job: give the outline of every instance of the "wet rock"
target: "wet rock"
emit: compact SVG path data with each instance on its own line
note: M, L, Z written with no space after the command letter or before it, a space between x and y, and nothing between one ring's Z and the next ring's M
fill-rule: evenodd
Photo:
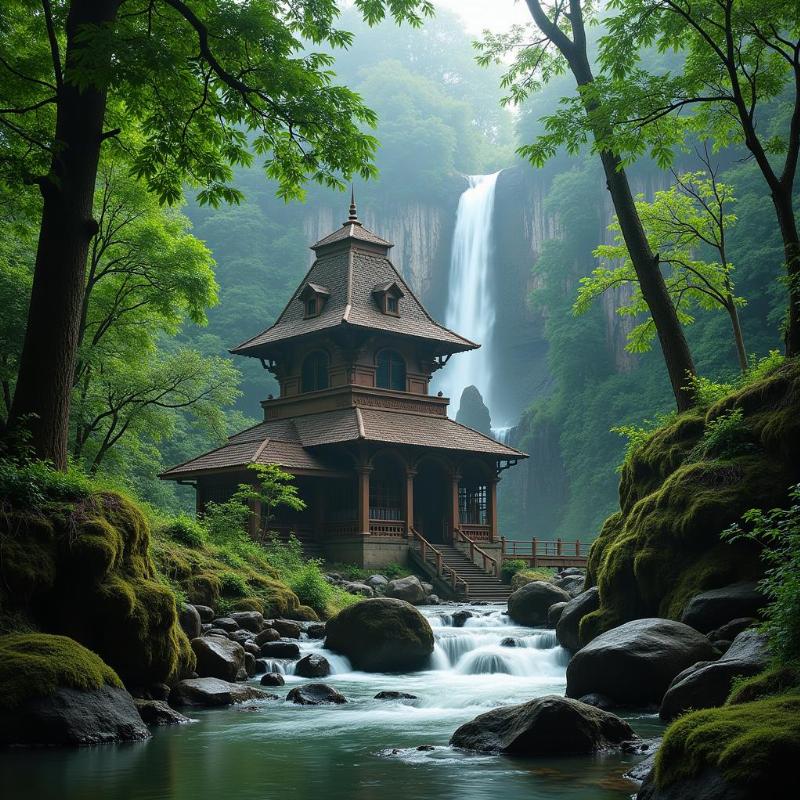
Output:
M181 603L178 615L179 624L190 640L199 637L202 632L202 620L196 608L188 603Z
M224 638L228 638L228 632L224 629L212 626L203 632L203 636L220 636Z
M573 598L577 596L583 592L583 590L585 579L583 575L566 575L557 577L553 581L554 585L565 590Z
M228 636L229 639L243 645L248 641L252 641L255 635L249 630L245 629L241 629L236 631L231 632Z
M298 661L295 667L295 675L307 678L315 678L326 677L331 673L329 661L324 657L318 654L309 654Z
M593 587L573 598L568 602L561 613L559 620L556 626L556 634L559 644L573 652L580 650L579 633L580 620L586 615L599 608L599 592L597 587Z
M269 627L256 634L253 640L256 644L260 646L269 642L278 641L281 637L280 633L276 629Z
M567 605L567 601L560 601L550 606L547 612L546 626L551 629L555 629L564 609Z
M387 584L385 592L386 597L403 600L414 605L420 604L424 602L425 598L430 592L426 592L417 576L412 575L403 578L392 580Z
M226 638L214 636L204 636L192 640L191 645L197 659L196 672L202 678L218 678L229 681L236 680L239 671L244 665L245 652L241 645Z
M264 619L262 614L257 611L238 611L231 613L230 617L236 622L238 626L257 634L264 628Z
M261 648L261 656L266 658L295 660L300 658L300 650L298 645L293 642L277 641L265 643Z
M434 751L436 749L434 745L430 745L429 744L425 745L420 745L415 749L418 751L426 752L430 751Z
M673 679L662 701L659 713L662 720L670 721L690 709L699 709L715 707L723 705L737 677L751 677L764 670L770 660L766 637L755 630L745 630L737 636L725 654L719 660L708 662L698 662L684 670Z
M216 707L225 706L244 701L270 699L271 695L245 683L234 683L215 678L198 678L182 680L172 688L169 699L170 705L180 707L188 706L201 707Z
M373 574L364 582L369 586L375 590L381 587L385 587L389 582L387 578L383 575L379 574Z
M244 666L247 677L252 677L256 675L256 670L257 666L256 662L257 660L254 654L246 651L244 657Z
M579 701L588 705L604 710L610 710L616 707L616 703L610 698L604 695L597 693L589 693L579 698Z
M136 699L134 702L139 715L146 724L152 726L162 726L178 724L182 724L190 722L189 718L173 709L165 701L142 699Z
M449 743L456 747L484 752L495 752L530 756L578 754L591 753L617 747L624 741L635 739L636 735L627 723L614 715L571 699L550 695L523 704L498 708L480 715L470 722L458 728Z
M265 686L281 686L285 685L285 678L279 673L270 672L272 673L267 673L262 676L260 683Z
M198 613L203 624L211 623L215 617L215 613L211 607L204 605L194 604L194 607Z
M251 653L254 657L258 658L260 655L261 649L259 645L252 640L248 640L242 645L246 653Z
M648 618L631 621L598 636L574 655L567 668L567 697L578 697L593 692L604 694L620 705L638 706L649 703L659 703L673 678L682 671L698 661L715 659L718 655L708 639L694 629L682 623L658 618Z
M426 666L433 651L434 642L432 630L426 618L409 603L394 598L374 598L361 601L344 609L327 623L326 647L347 656L355 669L374 672L407 671L420 669Z
M638 763L623 775L628 779L642 783L648 776L654 768L657 751L651 753L644 759Z
M311 683L296 687L289 692L286 698L287 701L302 705L342 704L347 702L346 698L334 688L328 685L319 683Z
M434 587L430 582L420 581L420 585L421 585L426 595L430 595L433 591Z
M278 631L281 637L285 638L300 639L301 627L295 621L284 619L276 619L270 622L269 627Z
M573 576L580 576L585 578L586 572L584 569L577 567L568 567L559 571L558 577Z
M457 610L451 616L452 626L457 628L464 627L466 620L473 617L473 613L468 610Z
M554 603L561 602L567 602L571 599L568 593L551 583L543 581L532 581L518 589L510 595L508 602L508 613L512 620L518 624L535 627L545 625L547 620L547 612Z
M259 675L267 672L268 666L267 660L259 658L255 658L255 675Z
M507 647L518 647L518 642L515 638L511 637L504 637L500 642L500 646Z
M239 629L239 624L231 617L223 617L212 620L212 624L215 628L222 629L229 633Z
M748 617L756 617L766 603L766 599L755 582L741 582L698 594L687 603L680 620L701 632L706 633L737 618Z
M709 639L717 646L719 641L732 641L741 632L758 624L758 620L753 617L744 617L735 619L711 631L707 634Z
M343 584L342 588L352 594L366 597L370 597L374 596L374 589L370 586L364 583L356 582L348 582Z
M386 690L378 692L374 697L374 699L383 700L400 700L404 699L415 700L419 698L415 695L399 691Z
M757 784L748 786L731 783L716 769L707 769L695 776L681 779L665 787L658 787L655 780L655 770L653 767L647 774L637 795L635 800L764 800L767 796Z
M434 594L429 594L426 598L424 602L425 605L439 605L441 601L438 595Z
M147 739L150 734L136 708L133 698L125 689L104 685L97 689L85 690L62 687L45 696L30 698L15 708L0 712L0 745L45 746L79 746Z
M306 628L306 633L309 639L319 640L324 638L325 634L325 624L321 623L312 623Z

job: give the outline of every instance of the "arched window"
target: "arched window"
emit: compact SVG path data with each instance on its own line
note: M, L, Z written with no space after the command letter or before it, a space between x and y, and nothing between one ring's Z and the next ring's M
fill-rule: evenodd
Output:
M329 361L327 354L322 351L315 351L308 355L303 362L302 371L302 392L312 392L329 388L329 379L328 375Z
M406 391L406 367L405 362L401 355L395 351L391 350L383 350L378 353L377 360L376 385L380 388L384 388L402 391Z

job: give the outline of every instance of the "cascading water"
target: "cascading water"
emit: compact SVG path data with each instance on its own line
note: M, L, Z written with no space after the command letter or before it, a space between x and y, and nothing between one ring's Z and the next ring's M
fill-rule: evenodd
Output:
M451 253L448 302L445 317L445 326L481 345L481 349L456 355L441 376L440 389L451 398L451 414L456 414L463 390L472 384L478 388L488 408L492 410L491 340L495 316L495 307L490 277L491 269L491 232L497 174L468 176L469 185L459 199Z

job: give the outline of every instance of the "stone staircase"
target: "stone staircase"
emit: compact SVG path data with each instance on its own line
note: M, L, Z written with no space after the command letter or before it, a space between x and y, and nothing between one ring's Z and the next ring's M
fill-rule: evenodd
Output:
M510 586L502 582L499 578L489 574L471 560L468 555L454 545L437 543L435 547L442 553L444 563L468 584L467 599L471 601L506 601L511 593Z

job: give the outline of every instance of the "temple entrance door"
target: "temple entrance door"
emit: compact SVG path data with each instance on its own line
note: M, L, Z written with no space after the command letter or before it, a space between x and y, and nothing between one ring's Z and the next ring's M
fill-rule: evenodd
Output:
M441 543L447 540L448 505L450 489L450 482L443 466L435 461L426 459L420 463L414 481L414 526L431 543Z

